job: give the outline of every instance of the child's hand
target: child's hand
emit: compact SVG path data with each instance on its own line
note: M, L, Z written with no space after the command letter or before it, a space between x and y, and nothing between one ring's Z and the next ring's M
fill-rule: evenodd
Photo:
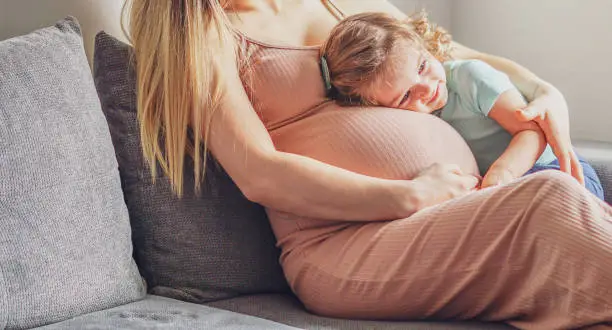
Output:
M532 101L527 107L516 112L516 118L523 122L534 121L540 126L546 137L548 143L559 160L561 171L565 172L571 175L584 185L584 176L582 167L572 147L570 135L568 108L566 101L560 91L551 85L547 84L545 86L541 86L537 89Z
M481 188L485 188L493 186L506 184L516 179L515 175L510 171L506 168L502 167L491 167L484 177L481 184Z

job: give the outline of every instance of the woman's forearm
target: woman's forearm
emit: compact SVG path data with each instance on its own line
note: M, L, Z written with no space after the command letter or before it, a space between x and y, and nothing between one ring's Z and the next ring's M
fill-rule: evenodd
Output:
M255 167L260 169L250 188L246 194L248 198L267 207L304 216L334 220L363 221L386 220L395 219L408 216L418 210L418 194L411 181L380 179L358 174L317 161L313 159L289 153L275 152L273 156L267 158L263 165Z
M474 50L453 41L453 46L452 57L456 59L477 59L487 63L496 69L505 73L528 101L531 101L543 93L549 92L552 86L529 70L513 61L502 57L484 53Z

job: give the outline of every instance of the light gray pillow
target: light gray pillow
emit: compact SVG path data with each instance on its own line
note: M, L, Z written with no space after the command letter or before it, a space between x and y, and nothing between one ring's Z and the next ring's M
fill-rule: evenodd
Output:
M121 189L117 163L107 123L102 112L84 50L80 27L75 19L67 18L54 26L41 29L29 34L0 42L0 328L28 328L59 321L90 312L117 306L143 298L145 293L144 285L132 257L131 233L128 214Z
M226 173L211 158L207 165L206 180L199 195L193 191L194 182L192 161L187 160L185 167L185 189L183 198L179 199L173 194L167 179L159 176L154 185L142 155L137 118L134 67L130 62L131 47L102 31L96 38L94 61L94 75L103 110L107 118L114 143L132 226L136 260L144 277L148 282L151 293L188 301L200 303L237 296L243 294L282 292L290 292L279 263L279 251L275 246L275 239L263 208L247 200Z

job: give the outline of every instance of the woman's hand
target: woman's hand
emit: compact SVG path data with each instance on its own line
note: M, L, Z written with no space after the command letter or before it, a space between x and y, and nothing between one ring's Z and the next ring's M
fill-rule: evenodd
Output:
M456 165L448 165L434 164L420 173L412 182L415 186L416 195L418 199L418 210L422 209L426 207L438 204L457 197L463 196L476 189L479 183L479 178L462 172L460 168Z
M535 121L540 127L544 133L548 142L559 161L561 171L569 174L576 178L580 183L584 184L584 178L582 168L572 146L570 137L568 108L565 100L561 92L551 85L547 85L539 87L535 94L532 102L528 104L525 108L517 110L516 115L519 120L524 121Z

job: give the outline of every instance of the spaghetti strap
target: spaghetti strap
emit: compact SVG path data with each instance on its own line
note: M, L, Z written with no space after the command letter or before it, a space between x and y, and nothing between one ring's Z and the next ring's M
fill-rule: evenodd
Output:
M346 16L345 14L335 2L335 0L320 0L329 11L330 13L336 17L336 19L341 20L345 18Z

